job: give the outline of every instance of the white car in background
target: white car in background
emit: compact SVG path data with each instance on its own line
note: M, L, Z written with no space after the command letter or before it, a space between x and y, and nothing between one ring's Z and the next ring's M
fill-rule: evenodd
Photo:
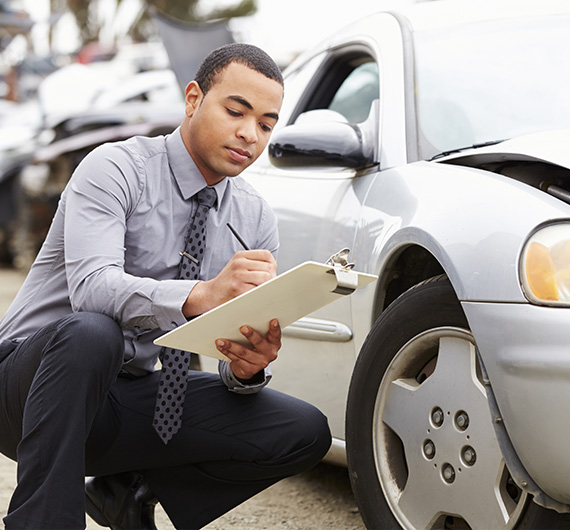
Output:
M247 178L268 199L278 215L281 241L280 273L306 260L324 261L341 248L349 246L357 270L378 275L380 280L288 327L271 386L314 403L328 415L335 441L328 460L347 464L359 509L368 528L453 529L569 528L570 522L570 315L570 130L570 6L568 2L426 2L364 18L297 59L287 70L284 107L266 155L247 171Z

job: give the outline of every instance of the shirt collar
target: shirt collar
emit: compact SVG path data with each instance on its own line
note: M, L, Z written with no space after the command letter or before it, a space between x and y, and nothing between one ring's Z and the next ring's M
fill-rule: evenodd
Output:
M202 189L206 187L206 183L201 173L184 145L181 135L180 126L175 131L166 137L166 146L170 168L173 174L179 188L185 200L188 200ZM212 187L217 193L216 211L219 207L225 190L227 185L228 178L227 177Z

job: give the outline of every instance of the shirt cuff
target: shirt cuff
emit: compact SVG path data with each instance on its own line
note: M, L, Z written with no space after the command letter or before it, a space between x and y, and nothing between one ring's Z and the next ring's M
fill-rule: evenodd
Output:
M237 379L231 370L230 365L228 361L220 361L218 365L218 370L221 378L230 391L241 394L252 394L258 392L268 384L272 376L272 369L270 364L264 370L262 376L263 376L263 380L254 384L249 385L241 382Z
M182 312L182 308L187 298L194 287L198 282L198 280L164 280L159 282L155 291L153 298L153 314L155 315L158 326L161 330L169 331L186 323L187 319Z

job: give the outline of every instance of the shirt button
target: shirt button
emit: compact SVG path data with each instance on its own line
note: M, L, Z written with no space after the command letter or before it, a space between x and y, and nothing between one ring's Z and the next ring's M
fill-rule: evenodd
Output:
M174 321L172 321L171 323L173 327L176 327L174 328L178 327L178 324Z

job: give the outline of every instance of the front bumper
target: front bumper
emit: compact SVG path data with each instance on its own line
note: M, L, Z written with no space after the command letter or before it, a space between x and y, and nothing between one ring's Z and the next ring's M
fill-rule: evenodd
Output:
M540 488L552 498L562 503L570 504L570 454L568 447L570 430L570 308L541 307L525 304L464 302L463 306L489 377L506 429L519 458L529 474Z

